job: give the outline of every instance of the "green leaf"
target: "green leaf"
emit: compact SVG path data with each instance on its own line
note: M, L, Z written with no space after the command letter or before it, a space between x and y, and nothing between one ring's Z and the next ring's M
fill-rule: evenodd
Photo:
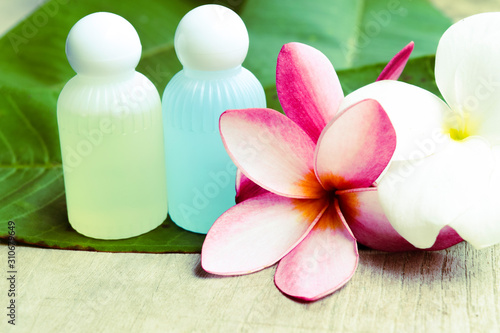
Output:
M104 2L100 0L51 0L0 39L0 152L0 222L0 238L6 240L8 236L7 221L15 220L17 242L57 248L133 252L195 252L200 250L204 236L181 230L169 219L152 232L131 239L114 241L100 241L81 236L72 229L67 220L56 118L56 100L64 85L74 74L66 59L64 49L66 36L73 25L82 17L95 11L110 11L123 16L135 26L141 38L143 54L138 70L150 78L161 93L172 76L181 69L173 47L173 38L176 26L184 14L194 7L209 2L198 0L150 0L139 3L114 0ZM256 74L265 87L269 107L281 110L277 97L274 79L277 54L284 43L295 41L304 42L319 49L328 56L336 68L346 94L375 80L387 61L400 49L410 41L415 40L414 59L410 61L402 77L406 81L438 93L433 78L433 56L439 37L451 23L425 0L389 0L333 0L304 1L255 0L239 1L228 0L225 4L238 12L244 20L249 30L251 45L245 66Z
M412 54L413 58L434 54L440 37L451 24L441 13L426 1L414 0L352 0L340 1L324 0L308 1L304 0L288 1L248 0L241 14L249 30L251 46L246 64L266 87L274 82L276 61L280 49L285 43L300 42L310 45L320 50L330 59L337 71L387 62L396 53L411 41L415 41L415 48Z

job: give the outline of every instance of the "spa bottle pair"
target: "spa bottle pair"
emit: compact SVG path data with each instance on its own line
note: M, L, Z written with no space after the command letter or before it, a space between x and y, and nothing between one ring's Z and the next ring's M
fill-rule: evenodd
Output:
M71 66L78 73L65 86L58 99L57 116L61 146L68 215L71 226L81 234L98 239L119 239L133 237L154 229L165 220L167 213L167 190L169 212L173 221L184 229L205 234L217 218L234 204L236 168L225 151L218 129L219 116L226 110L266 106L263 88L254 75L241 66L248 50L248 34L242 20L231 9L216 5L205 5L192 10L179 22L174 41L175 51L184 68L171 79L165 90L162 103L155 87L145 76L134 70L140 60L142 47L137 33L130 23L118 15L102 12L89 15L77 22L68 35L66 51Z

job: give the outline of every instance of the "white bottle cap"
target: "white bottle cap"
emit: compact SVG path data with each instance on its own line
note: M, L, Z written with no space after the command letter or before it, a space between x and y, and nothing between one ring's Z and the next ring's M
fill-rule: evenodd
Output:
M238 15L227 7L216 5L203 5L192 10L183 17L178 26L175 35L174 45L177 56L184 67L195 70L214 71L223 70L233 68L242 64L247 54L249 45L249 39L247 30L244 23Z
M72 28L68 36L66 43L66 53L71 66L78 74L101 75L112 74L127 71L134 70L140 59L142 48L138 34L132 25L126 20L120 16L115 14L104 12L98 12L86 16L78 21Z

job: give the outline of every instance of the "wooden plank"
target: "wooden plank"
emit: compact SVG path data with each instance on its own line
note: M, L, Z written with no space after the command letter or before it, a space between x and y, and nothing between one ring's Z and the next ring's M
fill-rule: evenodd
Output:
M7 332L114 332L167 330L171 332L311 332L459 332L500 332L500 287L497 275L500 267L499 246L479 251L464 243L452 248L436 252L418 252L390 254L367 250L360 251L360 265L353 279L340 291L315 303L302 303L291 300L280 293L273 284L274 267L251 275L226 278L215 277L205 273L199 266L199 254L156 254L100 253L18 247L18 309L17 326L13 329L8 327L4 314L0 327L7 327ZM0 285L3 303L7 305L7 280L2 278ZM6 246L0 251L6 255Z

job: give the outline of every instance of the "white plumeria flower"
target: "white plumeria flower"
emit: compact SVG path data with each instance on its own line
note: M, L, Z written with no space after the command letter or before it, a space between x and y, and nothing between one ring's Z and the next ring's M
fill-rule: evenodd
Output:
M393 226L402 236L416 247L427 248L433 245L441 229L451 227L465 240L478 249L500 243L500 13L485 13L469 17L453 25L443 34L437 49L435 71L436 83L446 102L425 90L399 81L380 81L364 87L347 96L343 102L342 109L368 98L378 100L389 116L397 133L397 145L392 162L378 181L379 198L387 217Z

